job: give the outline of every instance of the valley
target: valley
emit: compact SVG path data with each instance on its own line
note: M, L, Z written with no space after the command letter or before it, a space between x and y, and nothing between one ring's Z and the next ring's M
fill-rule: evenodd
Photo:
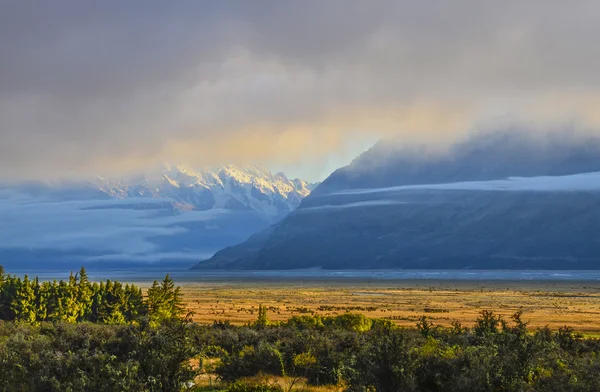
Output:
M368 317L387 319L402 327L414 327L421 316L425 315L435 324L449 327L455 319L468 327L482 310L492 310L508 319L518 310L522 310L530 328L535 329L547 326L554 330L567 325L586 335L600 336L600 281L576 282L554 281L485 281L411 280L387 282L383 281L312 281L209 282L185 282L181 284L187 307L194 311L193 320L199 323L213 323L216 319L238 325L254 321L257 316L259 303L267 307L269 318L274 321L282 321L294 316L310 315L333 316L350 312L363 314Z

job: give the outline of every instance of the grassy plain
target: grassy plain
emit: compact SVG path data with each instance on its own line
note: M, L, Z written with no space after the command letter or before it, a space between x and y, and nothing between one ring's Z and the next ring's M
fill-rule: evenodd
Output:
M532 281L451 281L415 280L399 281L371 281L361 280L329 281L322 280L306 281L286 281L266 280L245 282L181 282L187 306L194 311L194 321L201 323L211 323L216 320L229 321L233 324L243 324L256 319L259 303L268 306L270 320L284 320L296 315L338 315L350 311L364 314L369 317L389 319L401 326L414 327L419 317L426 315L436 324L449 326L454 319L470 326L482 309L492 310L508 318L518 310L523 310L525 320L529 321L532 328L548 326L553 329L567 325L586 335L600 336L600 282Z

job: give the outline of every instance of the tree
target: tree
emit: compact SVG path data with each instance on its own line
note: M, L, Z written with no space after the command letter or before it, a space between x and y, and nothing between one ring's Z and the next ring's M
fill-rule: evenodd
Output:
M37 322L41 322L47 320L48 302L48 294L45 289L43 285L40 285L38 277L36 277L32 283L34 295L34 303L35 317Z
M476 320L473 330L477 336L482 337L492 335L498 333L498 327L503 323L503 319L500 315L496 316L493 311L482 310Z
M267 307L261 304L259 306L258 313L258 317L255 323L256 326L264 327L269 325L270 323L267 313Z
M93 296L92 286L89 280L86 269L82 266L79 273L79 279L77 283L77 300L79 304L78 311L79 309L78 320L79 322L88 318L91 312L92 304L92 294Z
M103 317L104 305L103 298L105 291L104 282L100 282L100 284L95 284L92 286L93 292L92 299L91 312L89 316L89 320L93 322L99 322Z
M140 388L140 390L155 391L177 391L182 390L182 386L186 385L198 375L198 369L194 369L190 361L191 358L196 357L199 353L198 347L191 342L188 325L181 319L170 319L154 327L146 323L142 323L138 326L131 327L135 330L134 340L136 345L136 353L132 355L138 359L140 378L147 380L146 388Z
M125 303L125 296L122 284L116 281L106 285L106 292L104 296L104 303L106 306L106 314L102 322L109 324L125 324L125 318L124 311L126 306Z
M98 287L96 293L94 293L92 301L92 311L90 319L96 322L111 324L123 324L127 321L125 316L126 300L122 284L120 282L107 280L106 283L101 283Z
M133 321L137 319L141 316L144 316L147 312L146 304L144 303L142 291L141 289L132 284L133 285L126 284L124 293L126 298L125 302L126 306L125 311L125 316L128 321Z
M79 316L81 312L80 307L80 303L78 302L77 287L77 281L74 275L71 273L68 283L60 281L57 287L58 289L58 301L57 316L58 320L74 323L78 321Z
M181 318L185 315L185 308L183 304L182 293L181 295L180 287L176 287L173 281L168 274L167 274L160 284L155 280L147 292L147 306L150 319L152 323L159 323L166 320Z
M12 303L13 313L14 311L15 320L31 324L36 324L36 301L33 283L29 280L28 275L25 275L23 280L17 280L19 282L15 297Z
M2 266L0 266L2 268L2 272L0 275L0 320L12 320L14 316L11 306L12 299L14 298L16 288L13 282L13 277L5 274Z
M42 285L47 299L46 308L46 319L49 321L60 321L59 299L60 293L58 284L55 279L52 283L48 282L44 282Z

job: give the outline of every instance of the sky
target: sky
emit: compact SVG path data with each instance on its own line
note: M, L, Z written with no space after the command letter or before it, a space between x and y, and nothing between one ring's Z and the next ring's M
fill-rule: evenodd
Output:
M7 0L0 3L0 180L125 174L167 161L200 167L225 163L258 164L312 181L320 180L381 138L393 137L405 143L447 144L479 128L496 128L517 123L528 129L567 127L592 132L600 126L600 50L600 2L593 0L502 0L405 1L399 0L210 1L108 0L104 1L60 0Z

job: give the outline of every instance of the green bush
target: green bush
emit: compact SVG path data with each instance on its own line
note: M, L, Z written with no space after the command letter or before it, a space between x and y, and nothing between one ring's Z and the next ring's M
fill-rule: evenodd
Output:
M186 324L174 322L152 327L148 324L117 326L86 323L78 324L61 323L53 324L45 323L39 326L33 326L17 323L0 323L0 391L177 391L193 380L196 375L189 362L196 353L196 349L190 342Z

